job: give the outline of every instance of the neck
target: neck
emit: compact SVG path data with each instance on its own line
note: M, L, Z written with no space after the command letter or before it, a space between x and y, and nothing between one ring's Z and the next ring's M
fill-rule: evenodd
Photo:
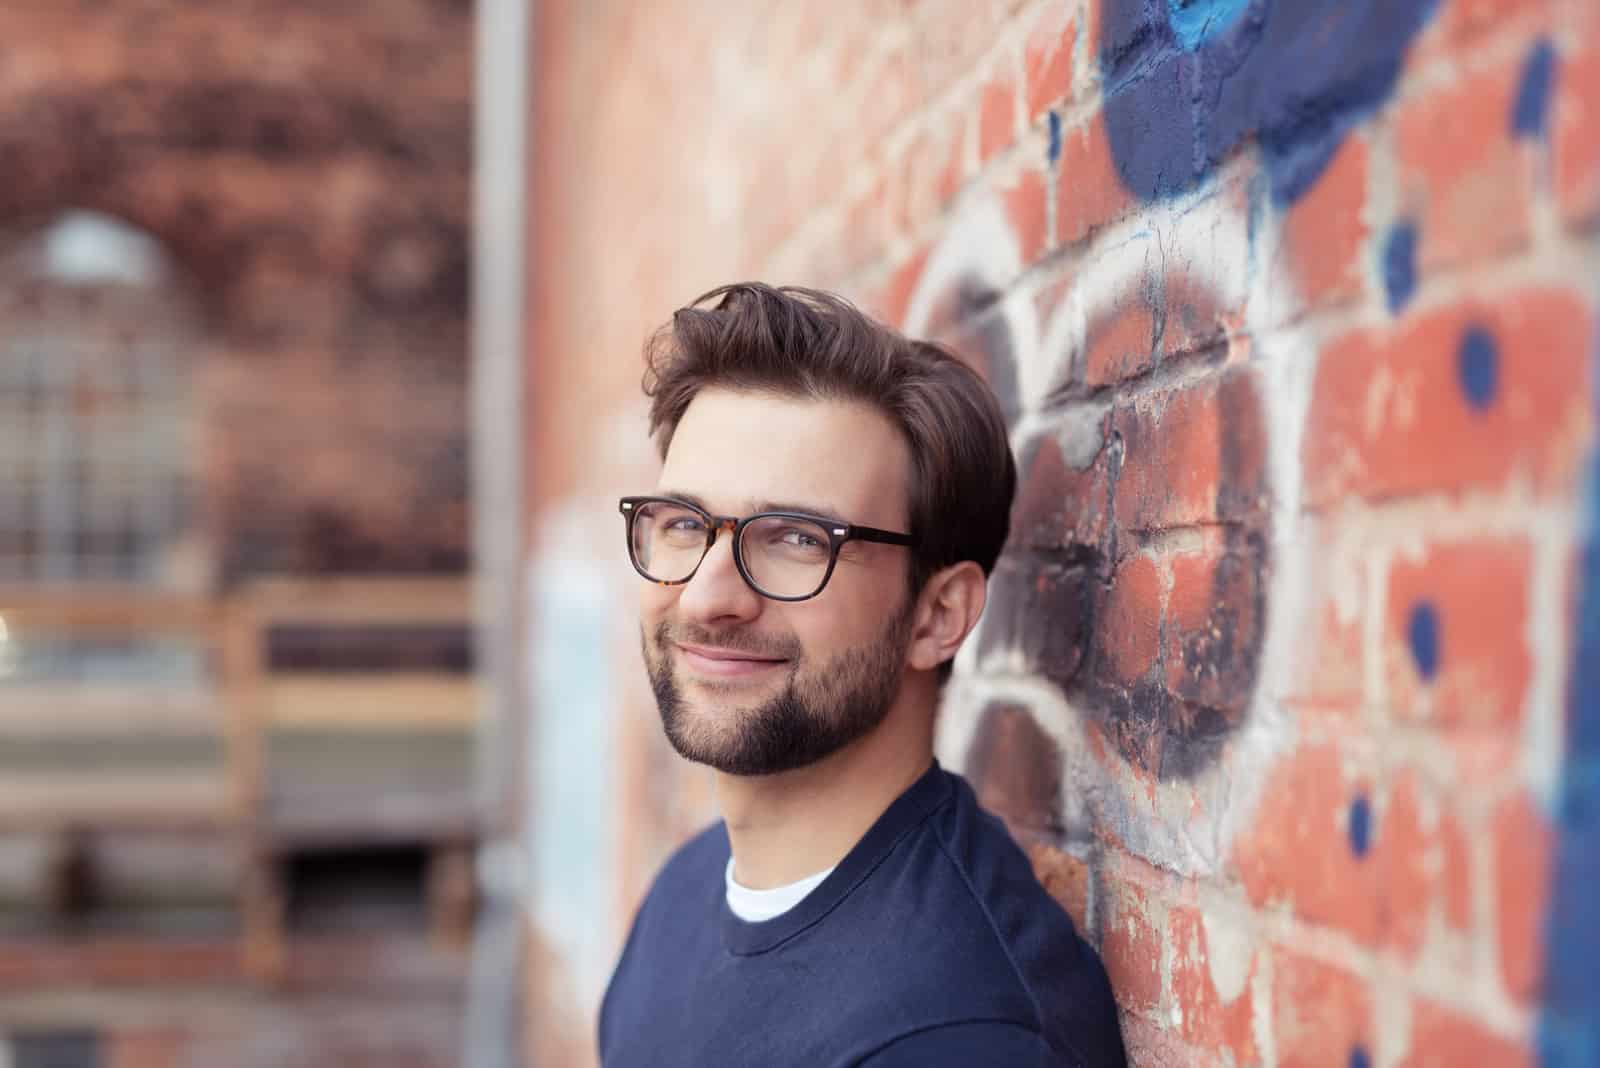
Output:
M938 695L934 673L907 674L883 723L865 737L812 765L769 776L716 775L718 802L727 827L738 883L752 889L766 889L794 882L838 864L892 802L925 772L932 762L934 706Z

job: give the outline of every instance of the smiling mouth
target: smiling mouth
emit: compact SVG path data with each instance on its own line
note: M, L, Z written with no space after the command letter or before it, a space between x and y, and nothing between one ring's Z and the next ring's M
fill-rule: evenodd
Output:
M734 678L755 676L787 663L787 659L766 657L738 650L691 645L678 643L676 647L684 663L697 673L724 678Z

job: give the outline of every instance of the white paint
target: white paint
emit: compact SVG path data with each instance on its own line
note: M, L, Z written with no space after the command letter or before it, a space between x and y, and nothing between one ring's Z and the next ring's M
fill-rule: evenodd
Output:
M1144 859L1182 875L1208 875L1219 871L1235 832L1249 820L1269 767L1292 742L1290 721L1271 695L1284 693L1291 677L1296 627L1306 600L1307 552L1298 528L1302 485L1300 451L1317 355L1314 340L1299 324L1273 325L1270 311L1293 306L1294 295L1283 271L1253 270L1249 222L1222 198L1198 193L1171 203L1148 206L1135 218L1105 230L1078 263L1048 322L1040 323L1032 300L1004 301L1018 377L1020 414L1012 431L1012 445L1020 455L1038 434L1054 434L1074 463L1084 463L1099 435L1088 413L1048 410L1047 401L1084 357L1088 323L1111 316L1120 303L1163 270L1191 285L1208 286L1220 308L1246 307L1247 363L1258 373L1271 503L1263 630L1255 693L1222 758L1187 784L1145 786L1149 777L1121 765L1108 773L1090 751L1084 724L1096 718L1092 710L1078 708L1051 683L1028 672L1021 648L999 649L978 660L981 633L965 643L943 707L938 748L942 762L960 768L985 703L1004 700L1032 707L1039 725L1063 753L1061 809L1069 842L1093 840L1095 827L1104 828ZM971 204L935 251L907 307L907 332L927 332L946 295L965 282L999 289L1022 273L1017 243L997 202ZM1195 794L1202 799L1202 812L1192 811Z
M1223 1003L1231 1003L1243 994L1250 979L1255 940L1242 926L1225 920L1212 911L1206 910L1200 915L1205 941L1205 958L1213 986Z
M600 520L611 518L604 503L586 498L548 509L539 532L539 550L527 572L526 605L531 630L527 654L527 805L524 847L533 864L528 912L541 937L567 965L581 1004L598 1005L613 958L612 909L617 874L610 845L614 828L612 724L616 702L614 674L618 653L615 607L622 599L612 558L601 555L612 540L601 537Z
M1530 680L1524 700L1520 757L1520 775L1545 813L1551 813L1557 803L1566 742L1566 689L1570 630L1565 603L1569 570L1572 565L1571 545L1585 543L1576 527L1569 526L1545 533L1533 543L1529 598L1523 634L1531 660Z

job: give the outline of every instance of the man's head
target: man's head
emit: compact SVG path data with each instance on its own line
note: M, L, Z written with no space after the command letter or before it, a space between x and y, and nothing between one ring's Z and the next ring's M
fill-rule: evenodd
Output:
M985 581L1004 543L1016 476L1002 415L990 390L976 374L938 346L902 338L831 294L747 284L722 287L678 311L647 347L650 425L665 463L656 495L696 507L646 500L625 501L635 565L655 581L640 596L643 650L668 736L682 755L734 774L767 774L811 764L873 731L910 680L939 680L982 607ZM716 520L785 512L723 530Z

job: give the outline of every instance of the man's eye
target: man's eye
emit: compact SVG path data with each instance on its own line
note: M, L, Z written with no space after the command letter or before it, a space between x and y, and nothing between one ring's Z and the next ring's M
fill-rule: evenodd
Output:
M665 530L676 533L700 533L704 531L704 525L698 518L692 517L670 519L662 525Z
M811 532L794 528L790 528L780 533L780 540L786 544L801 548L820 548L825 544Z

